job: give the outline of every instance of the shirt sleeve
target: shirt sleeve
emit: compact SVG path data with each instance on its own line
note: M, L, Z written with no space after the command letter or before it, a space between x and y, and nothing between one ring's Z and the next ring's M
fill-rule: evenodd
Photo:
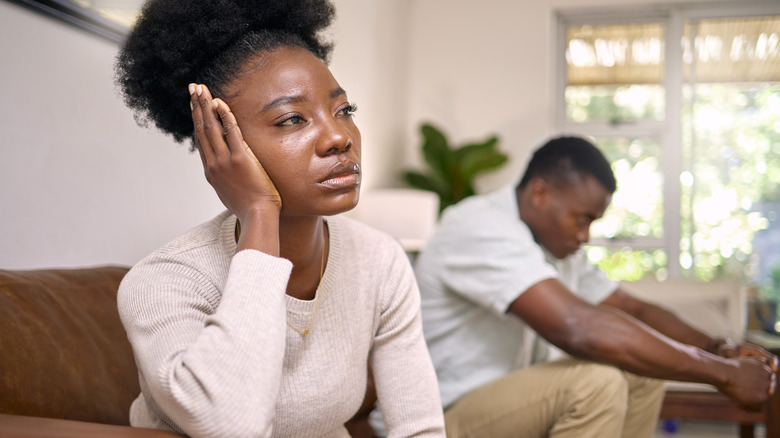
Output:
M371 354L371 361L379 404L389 438L400 437L445 437L444 422L436 375L423 337L421 320L419 291L409 262L399 245L396 249L380 299L380 319Z
M285 345L285 290L292 266L289 261L247 249L233 256L224 290L214 284L189 263L164 260L142 263L133 268L121 285L119 299L119 310L135 355L139 370L153 400L176 425L190 436L270 436L281 378Z
M555 268L546 262L542 250L534 241L530 231L520 219L511 217L504 212L487 206L483 208L471 208L470 212L443 217L435 242L431 244L442 268L440 279L447 289L503 316L511 303L530 287L543 280L558 277Z

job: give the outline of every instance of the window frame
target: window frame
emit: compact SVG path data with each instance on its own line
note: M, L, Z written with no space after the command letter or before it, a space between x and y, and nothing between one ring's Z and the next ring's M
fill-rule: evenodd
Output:
M663 238L595 238L590 241L592 245L614 249L626 246L647 250L662 249L667 253L667 271L670 278L683 277L683 270L680 263L682 231L681 198L682 188L679 176L683 171L682 137L683 89L682 44L669 44L668 41L682 41L683 23L687 20L722 18L735 18L768 15L780 15L780 2L748 1L711 3L679 4L621 7L561 9L554 11L555 21L553 40L554 53L552 70L554 74L553 95L554 124L556 132L596 137L615 137L640 136L657 138L663 152L661 169L664 180L663 191ZM659 21L664 27L664 78L662 83L665 93L665 112L663 121L645 120L627 123L596 122L578 123L568 121L566 115L565 91L566 85L566 31L568 26L621 24Z

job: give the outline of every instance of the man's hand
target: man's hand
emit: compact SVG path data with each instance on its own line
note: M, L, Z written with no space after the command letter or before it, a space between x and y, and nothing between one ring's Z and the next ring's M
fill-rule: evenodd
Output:
M770 364L765 357L748 355L731 359L736 366L727 384L718 389L744 408L752 410L760 410L765 402L774 392L776 386L777 372L777 358Z
M717 349L713 353L723 357L731 358L736 357L760 357L765 358L767 362L773 369L776 372L778 368L778 357L757 345L751 344L740 344L738 345L728 341L719 345Z

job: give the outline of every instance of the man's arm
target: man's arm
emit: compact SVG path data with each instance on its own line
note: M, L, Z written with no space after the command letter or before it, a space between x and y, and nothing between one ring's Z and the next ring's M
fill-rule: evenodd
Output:
M544 338L573 356L612 364L633 373L649 377L711 384L739 403L755 408L765 401L770 391L777 366L774 357L770 364L765 357L724 358L707 352L697 346L679 342L663 334L662 330L674 335L677 329L684 333L683 338L699 344L706 343L709 338L701 333L688 332L673 324L661 324L658 330L625 312L609 306L594 306L577 297L556 279L548 279L535 284L517 298L509 307L509 312L518 316ZM646 318L651 322L655 317L663 321L662 313L651 313Z
M684 322L672 312L657 305L639 299L619 287L615 292L605 299L601 304L616 308L643 322L666 336L685 344L692 345L714 354L724 357L751 356L758 356L765 357L768 362L775 360L774 356L761 347L750 345L736 345L727 339L711 337Z

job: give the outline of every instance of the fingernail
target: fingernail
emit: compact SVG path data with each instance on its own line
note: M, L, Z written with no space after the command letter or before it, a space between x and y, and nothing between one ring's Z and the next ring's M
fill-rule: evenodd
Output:
M188 86L189 93L192 95L195 91L195 84L191 83Z
M219 105L219 104L218 100L214 100L211 102L213 102L212 104L214 109L218 109Z
M201 95L203 90L202 91L202 87L199 83L196 87L198 96L200 96Z

